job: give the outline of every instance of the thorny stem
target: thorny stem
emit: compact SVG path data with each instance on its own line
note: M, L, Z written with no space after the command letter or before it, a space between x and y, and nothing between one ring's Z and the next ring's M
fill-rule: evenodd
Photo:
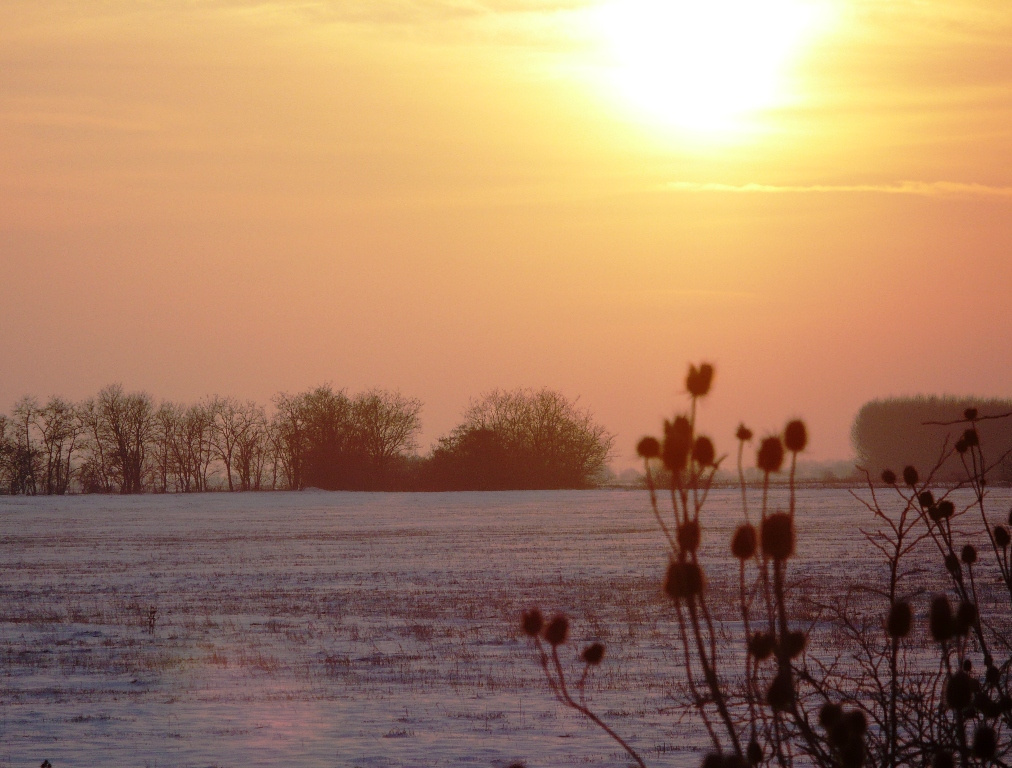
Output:
M762 494L761 519L765 519L768 505L769 477L770 474L767 470L764 475Z
M654 482L649 462L649 459L645 459L645 476L650 496L650 501L651 509L667 541L673 552L677 553L678 548L676 543L663 519L658 506Z
M745 560L741 559L739 566L739 591L740 609L742 617L744 635L747 643L751 635L748 596L746 583ZM749 689L748 702L750 721L750 736L754 738L756 729L756 717L755 698L757 694L757 686L751 673L753 654L746 652L746 683Z
M899 695L899 683L898 662L900 643L899 637L894 635L891 639L889 660L890 670L889 704L887 726L886 760L888 765L893 766L897 765L898 741L897 707ZM898 526L892 526L895 536L893 554L888 558L890 571L889 582L889 600L890 612L896 603L899 574L898 570L903 551L903 543L905 531L904 525L910 506L908 502L901 513Z
M739 483L742 499L742 508L744 519L749 522L748 509L748 504L743 464L744 440L739 439L738 443L737 462L737 466L739 479Z
M695 601L690 598L686 602L697 647L698 655L705 679L712 695L714 704L726 729L736 756L742 757L742 752L738 737L734 727L718 677L712 663L712 659L708 659L696 610ZM710 629L712 644L712 624Z
M551 660L555 673L554 679L550 669L547 655L539 637L534 639L539 653L540 659L550 687L558 700L566 706L580 713L600 728L617 743L621 746L640 768L646 768L646 764L636 751L620 736L585 705L574 700L570 694L566 685L565 676L556 645L551 648Z
M695 426L696 416L697 397L694 394L691 398L690 441L690 459L689 463L690 483L693 497L694 509L694 517L698 519L698 515L701 507L698 485L702 471L701 467L693 471L694 460L691 458L692 454L692 448L695 444L696 434Z
M760 545L756 551L756 558L760 568L762 588L770 631L774 632L774 605L770 587L768 560ZM762 499L760 514L760 534L761 532L761 523L766 520L768 502L769 472L764 472Z
M697 690L691 664L691 657L690 642L680 601L676 601L676 614L679 625L679 635L682 641L683 650L682 654L686 673L686 680L700 716L706 730L716 749L720 750L720 742L705 710L705 702Z
M797 458L797 452L792 451L792 456L790 473L789 478L789 515L792 522L794 518L796 502L795 497L795 478Z

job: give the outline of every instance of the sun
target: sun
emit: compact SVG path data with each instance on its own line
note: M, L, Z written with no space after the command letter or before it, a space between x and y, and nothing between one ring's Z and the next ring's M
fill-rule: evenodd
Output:
M606 78L612 88L635 109L654 120L690 132L709 135L732 134L746 130L758 113L790 103L790 70L806 45L810 44L826 20L828 0L612 0L595 9L594 24L604 42Z

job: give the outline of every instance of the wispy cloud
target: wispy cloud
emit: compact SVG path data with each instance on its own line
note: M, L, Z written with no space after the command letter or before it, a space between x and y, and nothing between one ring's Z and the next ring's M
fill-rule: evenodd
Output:
M597 0L107 0L101 3L82 3L77 0L48 0L44 5L35 0L4 0L15 21L27 26L34 33L51 32L54 24L58 27L61 23L80 31L80 19L94 20L139 19L151 14L162 18L208 16L219 14L242 14L265 18L302 19L313 22L373 26L412 26L522 17L544 17L591 7ZM12 29L24 36L25 31L15 24ZM0 40L6 30L0 30Z
M796 194L813 193L909 195L927 197L985 197L1012 198L1012 186L996 186L974 183L940 181L932 182L905 181L892 184L818 185L775 185L752 183L738 185L718 183L680 182L667 182L662 188L674 192L696 192L754 194L760 193L775 194Z
M272 0L205 0L205 7L264 11L302 14L318 20L371 24L413 24L452 21L474 18L520 14L547 14L587 7L589 0L301 0L297 2Z

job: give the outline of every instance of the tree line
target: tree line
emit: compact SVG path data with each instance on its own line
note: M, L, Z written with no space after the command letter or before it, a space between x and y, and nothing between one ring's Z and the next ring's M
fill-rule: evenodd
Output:
M551 389L494 390L471 402L460 423L425 456L418 454L422 401L379 388L352 396L327 384L297 394L279 393L268 407L254 401L214 395L195 403L156 402L146 391L129 392L115 383L79 403L54 396L44 403L32 395L20 398L9 414L0 414L0 494L59 495L70 493L175 493L221 491L297 490L313 487L332 490L482 490L590 487L597 483L605 469L614 438L588 412Z
M993 481L1012 482L1012 419L996 417L1012 413L1012 400L917 396L880 399L866 403L855 417L851 435L859 466L865 468L872 477L878 477L885 469L893 470L910 465L917 467L937 467L935 480L949 482L965 477L964 459L970 446L959 443L964 437L966 413L972 409L978 420L975 427L980 442L988 447L988 461L1000 461L991 474ZM939 463L942 447L947 448L960 448Z

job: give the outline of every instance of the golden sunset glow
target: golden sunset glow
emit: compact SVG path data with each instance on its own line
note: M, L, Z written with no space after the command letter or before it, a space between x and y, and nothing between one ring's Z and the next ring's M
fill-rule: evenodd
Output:
M760 433L798 415L809 420L812 458L846 458L852 420L864 401L893 393L1009 395L1012 261L1012 3L963 0L698 0L321 0L312 3L97 0L5 0L0 40L0 412L27 393L84 399L112 382L185 403L215 392L260 401L327 382L350 391L392 388L423 401L421 452L453 426L471 398L495 388L549 386L576 398L617 436L615 462L629 467L636 441L676 408L687 361L713 361L720 380L705 417L722 447L743 418Z
M749 0L713 0L705 3L688 0L616 0L600 7L595 15L597 28L605 40L610 58L606 75L610 85L634 108L650 118L689 132L727 134L747 130L751 118L761 111L790 104L795 97L791 89L792 69L801 53L826 26L829 14L827 3L802 0L771 0L762 3Z

